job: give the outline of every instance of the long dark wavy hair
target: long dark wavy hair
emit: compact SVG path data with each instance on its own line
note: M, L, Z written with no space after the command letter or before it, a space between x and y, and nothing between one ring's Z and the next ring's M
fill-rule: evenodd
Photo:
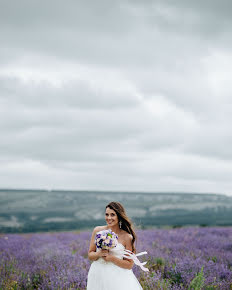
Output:
M132 243L132 250L135 254L136 252L136 250L134 245L137 238L137 237L133 229L133 225L131 221L127 215L125 210L122 204L118 202L111 202L105 207L108 208L109 208L115 211L117 215L119 222L122 221L121 228L133 236Z

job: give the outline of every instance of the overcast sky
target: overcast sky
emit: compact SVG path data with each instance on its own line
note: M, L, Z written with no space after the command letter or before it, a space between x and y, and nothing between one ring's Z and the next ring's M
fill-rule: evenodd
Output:
M21 188L152 191L206 192L232 194L232 49L232 2L211 0L183 1L162 0L154 1L120 1L104 0L93 1L73 0L64 1L52 0L46 1L32 0L8 1L0 0L0 146L0 188Z

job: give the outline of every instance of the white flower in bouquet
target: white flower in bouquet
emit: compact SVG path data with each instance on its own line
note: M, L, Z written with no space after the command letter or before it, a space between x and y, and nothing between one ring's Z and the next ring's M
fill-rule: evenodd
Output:
M117 234L116 234L111 230L104 230L99 232L98 232L95 237L95 243L97 248L106 249L111 249L117 246L118 242L118 238Z

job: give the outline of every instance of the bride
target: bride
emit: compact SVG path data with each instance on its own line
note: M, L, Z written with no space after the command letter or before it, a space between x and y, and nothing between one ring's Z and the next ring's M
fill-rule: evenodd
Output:
M105 213L105 218L107 225L105 226L99 226L94 229L92 235L88 254L88 258L93 262L88 273L87 290L141 290L142 288L132 270L134 260L125 258L122 251L128 250L134 253L136 252L134 244L136 239L135 231L133 231L131 222L126 214L124 207L118 202L111 202L106 206ZM108 250L96 249L95 241L95 237L98 232L105 230L111 230L118 235L118 242L115 248Z

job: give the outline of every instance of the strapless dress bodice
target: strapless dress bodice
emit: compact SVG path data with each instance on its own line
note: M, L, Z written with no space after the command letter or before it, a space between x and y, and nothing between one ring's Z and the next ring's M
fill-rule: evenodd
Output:
M109 252L110 254L115 256L120 259L123 259L123 251L125 250L125 246L123 244L119 243L116 245L117 246L109 250ZM106 262L103 258L99 258L98 261L106 263ZM99 251L102 249L97 248L96 252L97 251Z

